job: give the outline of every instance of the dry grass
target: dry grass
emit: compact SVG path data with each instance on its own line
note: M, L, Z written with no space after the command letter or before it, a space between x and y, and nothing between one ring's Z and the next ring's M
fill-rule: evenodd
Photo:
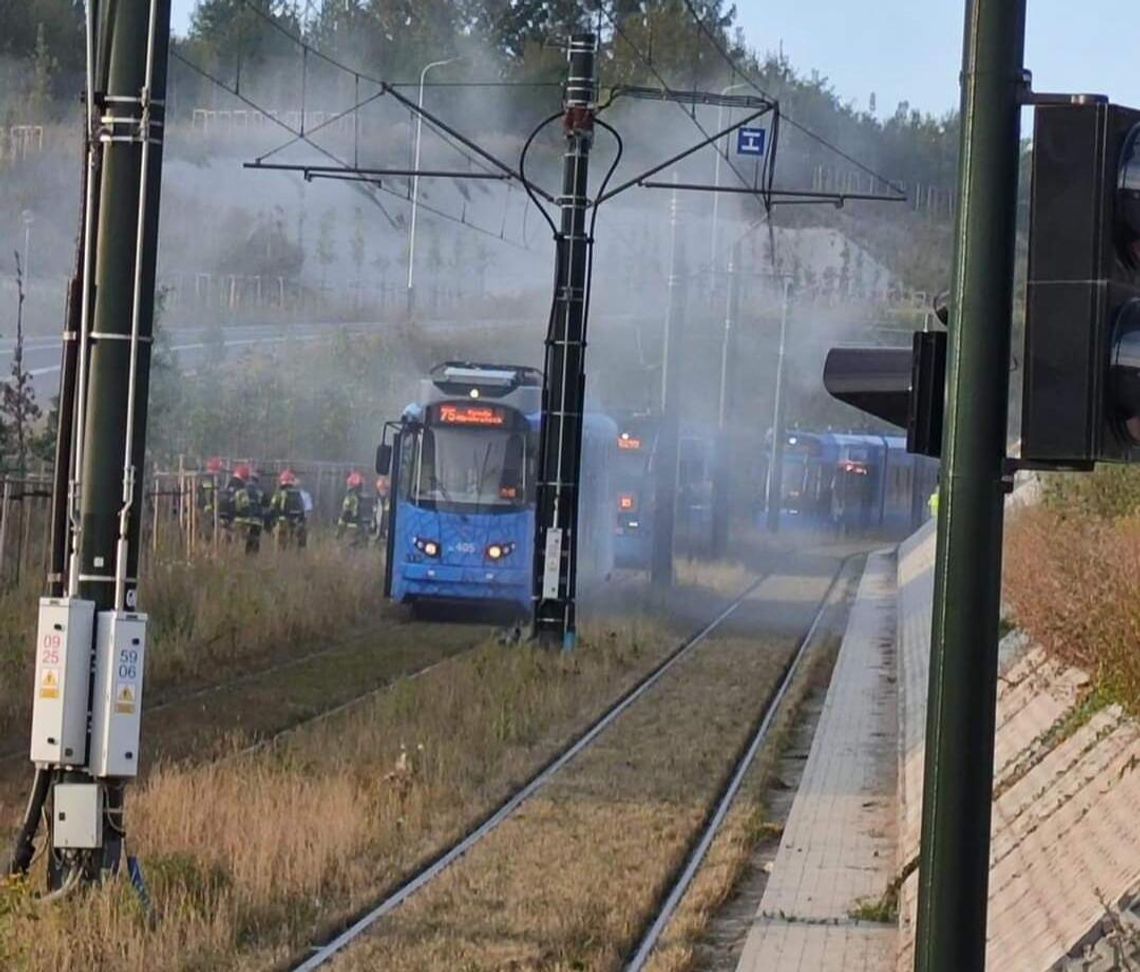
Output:
M131 850L143 859L160 920L150 931L132 894L117 883L50 908L36 908L19 893L0 894L0 939L9 950L4 969L174 969L259 968L295 953L329 921L337 921L465 829L562 744L575 729L658 659L671 643L659 625L639 621L585 630L581 649L572 656L487 644L473 653L453 658L422 679L398 684L372 702L304 731L273 751L220 764L159 770L130 797Z
M756 579L755 571L738 562L690 560L678 559L675 563L675 577L678 585L701 588L725 595L737 595Z
M1140 629L1140 599L1135 596L1140 575L1140 517L1132 516L1112 520L1073 516L1047 506L1023 509L1008 527L1005 550L1004 596L1019 627L1061 661L1089 672L1103 701L1119 701L1134 714L1140 713L1140 654L1135 650Z
M377 554L364 553L354 556L331 542L316 543L300 555L265 548L256 559L228 550L222 556L154 563L146 568L140 584L141 607L150 617L150 650L147 657L147 701L159 701L176 687L180 691L217 682L271 660L305 653L338 638L376 612L380 600L381 564ZM10 730L25 725L32 693L33 643L39 578L30 578L23 588L0 595L0 729Z
M791 648L787 640L725 638L712 641L672 673L534 800L415 900L378 926L376 933L342 959L338 968L409 970L440 969L618 969L633 945L683 858L749 730L760 699L772 685Z
M703 864L648 963L651 972L684 972L697 967L699 945L706 936L712 923L748 870L758 847L768 841L778 840L782 831L780 825L768 819L766 800L780 758L786 747L805 700L812 692L825 690L838 652L841 636L834 633L824 642L816 646L795 677L777 717L768 741L759 752Z

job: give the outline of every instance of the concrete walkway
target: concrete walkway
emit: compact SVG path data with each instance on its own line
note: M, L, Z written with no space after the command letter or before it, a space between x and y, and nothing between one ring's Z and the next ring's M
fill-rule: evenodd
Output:
M755 923L748 936L738 968L742 972L817 972L821 970L876 972L893 967L897 947L895 927L852 919L861 902L878 900L893 877L896 854L897 705L895 675L896 564L892 553L878 553L870 556L852 611L805 770Z

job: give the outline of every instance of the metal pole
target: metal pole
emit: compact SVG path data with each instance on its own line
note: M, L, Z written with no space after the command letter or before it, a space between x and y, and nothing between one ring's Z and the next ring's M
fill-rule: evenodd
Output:
M683 244L679 237L679 194L674 188L670 208L670 270L667 285L667 306L664 331L661 397L661 424L653 455L654 473L654 508L651 565L651 582L655 588L664 590L672 587L674 576L673 568L679 453L679 401L681 370L680 356L676 352L680 342L684 313L684 295L682 290L685 268ZM674 171L673 182L679 177Z
M915 960L916 972L970 972L984 969L992 791L1006 435L1019 157L1020 88L1022 84L1026 0L969 0L966 10L963 60L961 170L947 370L947 404L934 597Z
M34 214L32 210L28 209L23 211L22 216L25 230L24 237L24 247L23 270L24 279L30 283L30 232L31 226L34 221Z
M596 91L595 62L597 39L593 33L575 33L570 40L568 77L564 95L564 130L567 141L560 198L561 224L556 240L555 296L546 344L539 457L534 570L534 632L537 639L571 649L576 641L576 594L578 502L585 388L586 304L590 245L587 226L589 153L592 145Z
M106 57L106 90L96 94L101 115L97 130L103 159L98 181L98 204L90 310L79 370L86 379L77 404L78 532L75 538L71 588L96 605L96 611L135 609L143 477L136 472L144 452L152 335L170 9L170 0L123 0L100 9L96 49ZM89 876L116 869L121 855L123 782L105 783L108 821L102 852L96 851L86 870Z
M778 532L782 500L782 473L784 442L784 380L790 280L784 277L783 282L780 331L774 394L772 433L772 448L766 483L766 504L767 528L770 533Z
M407 288L407 309L410 314L414 305L413 289L414 259L417 219L419 175L413 175L411 202ZM459 55L451 58L435 61L425 65L420 74L417 107L422 109L423 105L425 79L427 74L432 68L449 64L461 59ZM413 172L418 172L420 166L421 148L421 140L423 117L422 113L416 113Z
M718 415L718 434L715 458L716 465L713 486L712 553L718 558L726 553L729 524L729 498L731 473L730 440L728 424L728 413L730 405L730 370L735 342L735 326L739 316L740 296L740 282L739 271L742 253L742 240L737 240L733 247L728 266L728 293L722 339Z
M713 192L710 243L710 265L714 270L717 264L718 256L718 245L717 230L720 192ZM714 185L719 188L720 180L722 152L718 144L715 149ZM724 87L721 91L722 97L737 89L751 87L750 83L738 83ZM717 131L723 130L724 126L723 119L724 107L723 103L718 109L718 122Z

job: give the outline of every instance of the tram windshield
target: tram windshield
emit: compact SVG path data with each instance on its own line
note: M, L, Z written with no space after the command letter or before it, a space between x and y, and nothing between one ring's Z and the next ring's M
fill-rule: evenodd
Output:
M533 483L533 453L528 447L529 433L524 430L436 427L422 428L414 443L411 497L416 504L443 511L462 512L505 512L527 506L532 501Z

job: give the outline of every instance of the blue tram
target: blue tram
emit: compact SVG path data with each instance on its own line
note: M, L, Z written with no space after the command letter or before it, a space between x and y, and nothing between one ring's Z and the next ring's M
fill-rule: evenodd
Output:
M614 480L617 491L615 537L617 566L647 570L651 563L660 416L642 414L628 417L623 422L617 443ZM684 423L679 432L675 532L675 549L693 551L703 548L711 539L712 521L712 485L715 457L715 434L710 430Z
M900 536L916 528L926 516L926 501L937 487L939 463L934 459L907 453L905 437L860 434L820 433L799 430L786 432L778 499L783 523L829 528L841 534L874 532Z
M436 366L422 383L419 400L407 406L398 422L388 424L394 433L391 445L382 442L377 457L377 470L392 468L385 591L394 601L415 605L430 602L492 602L525 613L531 611L537 466L542 374L528 367L449 362ZM584 421L579 520L578 568L581 581L608 576L614 565L613 529L605 514L613 508L614 494L609 478L618 434L617 425L603 416L587 415Z

